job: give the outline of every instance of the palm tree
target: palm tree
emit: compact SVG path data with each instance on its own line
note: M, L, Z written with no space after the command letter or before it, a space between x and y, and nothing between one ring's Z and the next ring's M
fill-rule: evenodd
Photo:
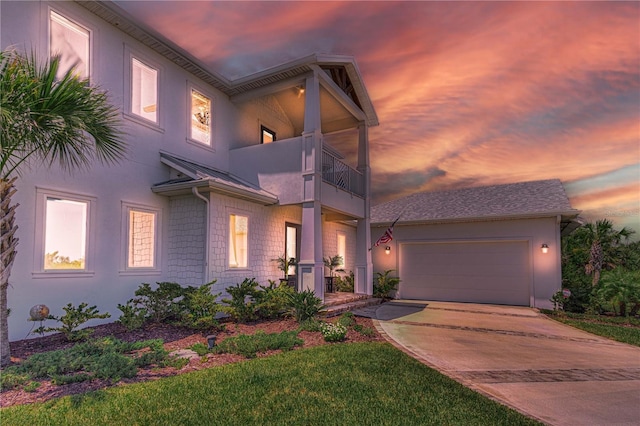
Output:
M585 266L585 271L587 275L593 275L592 280L592 287L597 286L603 269L611 269L620 264L622 260L621 259L620 245L623 240L625 241L635 232L625 227L620 230L614 229L612 222L606 219L602 219L592 223L588 223L581 228L579 236L580 236L584 247L589 247L588 260Z
M36 163L50 166L56 163L67 171L88 166L96 160L110 165L124 159L126 148L120 128L120 116L117 108L109 104L106 93L75 75L73 69L66 72L60 80L56 80L61 58L55 57L42 66L38 65L35 53L27 56L12 50L0 51L0 285L0 367L10 363L10 351L8 339L8 317L7 293L11 268L17 252L15 216L17 205L12 203L12 197L16 191L15 184L18 174Z

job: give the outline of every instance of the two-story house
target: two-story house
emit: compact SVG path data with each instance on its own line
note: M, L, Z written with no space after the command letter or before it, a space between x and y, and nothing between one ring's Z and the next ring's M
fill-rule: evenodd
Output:
M42 61L55 54L61 55L63 63L106 91L111 102L120 108L128 149L127 159L114 167L99 166L70 174L55 167L33 166L18 179L15 200L19 204L17 221L19 244L8 296L11 341L25 337L33 323L27 322L30 306L46 303L57 316L65 304L86 302L119 317L118 304L126 302L142 282L172 281L195 286L214 280L216 293L249 277L263 284L283 276L273 259L284 255L297 258L297 289L313 289L319 298L325 297L323 257L343 255L346 269L355 272L355 293L372 294L372 273L370 225L370 177L368 129L379 122L353 57L314 55L232 81L224 78L160 36L155 30L143 27L110 2L1 1L0 48L36 52Z

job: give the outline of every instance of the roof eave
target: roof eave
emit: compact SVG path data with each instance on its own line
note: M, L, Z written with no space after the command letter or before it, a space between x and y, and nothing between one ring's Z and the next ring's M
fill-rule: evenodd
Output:
M260 194L247 190L241 188L233 187L209 178L200 179L186 182L171 183L158 185L151 187L153 192L161 195L170 196L184 195L191 194L194 187L204 190L206 192L212 192L262 204L266 206L278 204L278 198L270 195Z

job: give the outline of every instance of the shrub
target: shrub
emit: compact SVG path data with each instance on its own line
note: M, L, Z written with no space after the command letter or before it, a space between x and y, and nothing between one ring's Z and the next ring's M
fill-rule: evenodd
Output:
M299 331L320 332L321 321L315 318L308 318L308 319L301 321L298 328L298 332Z
M50 315L46 318L60 322L62 325L58 327L40 327L33 331L33 333L55 332L62 332L68 341L76 341L86 339L94 331L90 329L77 330L79 326L92 319L102 319L111 317L109 313L100 314L96 306L88 307L88 303L82 303L76 307L70 303L63 308L65 314L59 317Z
M389 293L397 289L400 279L396 277L390 277L389 274L395 270L385 270L384 273L376 272L376 278L373 285L373 296L379 298L386 299L390 299Z
M224 299L221 301L229 305L228 306L221 308L239 322L247 322L257 320L255 296L256 297L258 282L253 278L251 279L245 278L242 283L232 286L226 288L226 292L231 296L231 299Z
M295 318L298 323L313 318L321 312L326 306L322 304L322 300L316 297L314 291L309 289L301 292L294 292L287 295L288 301L289 314Z
M215 346L214 351L217 353L228 353L239 354L249 358L255 358L258 352L265 352L269 350L290 350L297 346L303 345L303 340L297 337L297 331L284 331L280 333L272 333L268 334L263 331L259 331L252 335L241 335L225 339L219 344Z
M0 384L3 390L13 388L25 383L32 388L27 382L36 379L51 379L54 384L60 385L85 381L100 378L116 382L125 377L134 377L137 373L137 368L155 364L162 366L171 365L176 365L177 361L169 357L167 352L163 347L162 340L151 340L131 343L109 338L94 339L79 343L68 349L45 352L32 355L20 364L7 367L2 373L0 380Z
M353 312L345 312L338 318L338 323L348 328L352 326L356 323Z
M180 324L193 329L201 330L205 330L213 328L219 329L220 325L215 316L222 310L221 306L217 302L220 293L216 294L211 294L211 289L216 280L196 288L188 287L184 292L185 295L183 301L184 309L181 313Z
M157 323L165 321L169 319L179 319L182 308L179 302L184 296L184 289L180 284L172 282L157 282L158 288L154 291L149 283L144 283L134 292L137 297L129 301L134 305L146 310L147 319Z
M119 304L117 305L118 309L122 312L122 314L117 321L130 331L141 328L147 320L148 312L146 309L136 304L132 298L125 305Z
M210 352L208 345L205 344L201 342L197 342L189 347L189 349L193 350L195 352L200 356L204 356Z
M288 295L294 293L294 289L288 286L286 282L277 283L274 281L270 281L270 286L260 286L261 290L257 290L254 294L255 306L255 312L257 317L263 319L270 319L282 317L287 312Z
M339 323L334 324L325 322L321 324L320 329L325 341L330 342L337 342L345 340L347 332L347 327Z
M640 271L629 271L623 268L619 267L611 271L604 272L599 284L594 290L594 301L599 305L600 309L607 310L608 306L615 313L622 316L629 314L633 316L637 314L640 309Z
M334 278L334 287L336 291L343 292L354 292L354 275L353 271L350 271L349 274L342 277L338 275Z
M376 331L374 329L367 327L363 327L363 326L359 324L354 324L353 329L363 335L368 337L372 337L376 335Z

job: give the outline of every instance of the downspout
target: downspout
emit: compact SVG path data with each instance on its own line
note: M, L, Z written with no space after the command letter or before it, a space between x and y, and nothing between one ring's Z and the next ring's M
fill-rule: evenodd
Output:
M205 212L206 216L205 227L205 255L204 276L205 280L204 283L209 283L209 270L208 266L209 260L209 254L210 250L209 248L210 244L209 240L210 236L209 234L210 226L209 200L198 192L197 186L192 187L192 192L194 196L204 201L206 206Z

